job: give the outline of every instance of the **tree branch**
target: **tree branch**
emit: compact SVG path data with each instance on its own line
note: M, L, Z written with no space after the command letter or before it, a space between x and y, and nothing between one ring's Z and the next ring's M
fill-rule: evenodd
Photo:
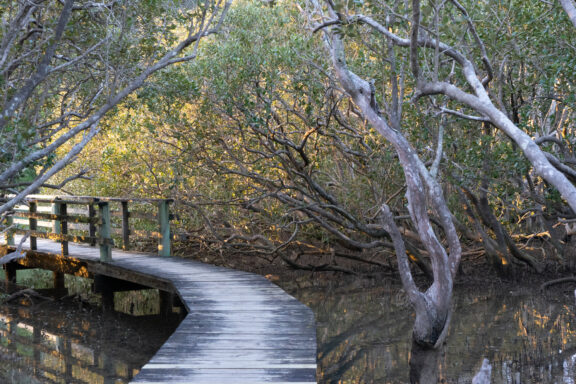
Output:
M576 6L573 0L559 0L560 3L575 28L576 28Z
M25 243L29 236L29 234L26 234L26 235L22 237L15 251L11 252L0 258L0 265L6 264L14 260L24 258L26 257L26 253L22 252L23 244Z

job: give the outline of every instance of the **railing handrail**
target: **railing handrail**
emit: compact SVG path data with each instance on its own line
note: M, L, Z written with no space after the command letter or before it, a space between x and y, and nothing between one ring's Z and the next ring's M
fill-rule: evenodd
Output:
M158 232L146 232L148 235L159 239L158 252L160 256L170 256L171 248L171 242L169 205L174 199L153 199L83 196L29 195L21 203L28 206L28 212L22 211L15 211L9 218L11 223L13 218L28 219L28 230L22 229L13 229L7 232L7 244L13 243L13 233L30 233L30 246L32 250L36 250L36 238L48 238L60 242L62 246L62 255L68 255L68 242L82 242L100 246L101 261L107 262L112 260L111 250L114 243L112 237L112 216L121 216L122 249L129 249L130 235L141 232L137 230L131 231L130 226L130 218L153 221L157 222ZM88 224L89 236L76 236L68 234L68 222ZM130 203L155 205L158 213L154 214L137 212L133 216L129 210ZM67 205L88 205L88 211L83 214L68 214ZM38 220L52 221L52 231L45 232L37 231L38 225ZM38 213L38 203L51 204L51 213ZM113 215L110 209L110 203L120 205L120 213ZM96 206L98 206L98 216L96 212Z
M123 203L121 202L136 203L144 203L157 204L161 202L166 202L170 203L174 201L174 199L166 198L139 198L117 197L87 196L57 195L29 195L23 199L22 202L28 201L49 203L58 202L64 202L70 204L91 204L99 202L116 202Z

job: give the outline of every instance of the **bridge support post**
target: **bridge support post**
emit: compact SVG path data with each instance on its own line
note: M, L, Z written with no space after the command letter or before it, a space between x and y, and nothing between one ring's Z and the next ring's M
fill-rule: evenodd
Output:
M167 318L171 315L173 311L174 295L173 293L161 290L159 291L160 297L159 295L160 305L160 313L162 317Z
M158 247L158 252L160 256L164 256L166 257L171 256L171 242L170 225L169 204L170 200L164 200L158 203L158 216L160 237L160 241Z
M5 278L6 282L12 283L16 283L17 273L17 268L15 262L11 262L4 265L5 271Z
M97 293L101 295L101 299L102 309L105 313L114 311L114 294L115 290L113 284L116 280L108 277L104 275L95 275L94 278L93 292Z
M54 289L64 289L65 287L65 274L61 272L53 272L53 281Z
M112 262L112 254L111 252L112 248L111 229L111 220L110 207L108 202L98 202L99 209L100 219L101 220L99 233L100 245L100 261L105 262Z
M41 361L42 353L41 351L43 338L42 335L42 330L40 326L34 324L33 331L33 352L34 362L33 366L34 368L34 374L36 375L40 374L42 365L42 359Z

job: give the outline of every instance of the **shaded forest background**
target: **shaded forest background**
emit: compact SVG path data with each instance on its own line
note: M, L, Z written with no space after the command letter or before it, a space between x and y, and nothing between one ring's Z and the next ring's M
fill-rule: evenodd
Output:
M217 33L202 38L193 57L158 70L100 119L99 131L70 165L47 182L61 186L66 194L174 198L177 218L173 223L177 253L211 255L211 260L236 265L271 262L302 269L365 273L398 269L393 243L380 214L383 203L389 206L403 238L413 268L431 277L429 254L409 213L404 172L392 147L369 123L335 76L319 28L314 29L306 3L287 1L258 2L236 0ZM365 24L349 22L340 25L349 67L372 84L375 102L394 128L400 129L441 186L464 250L462 268L484 261L500 274L509 275L519 268L543 271L574 271L576 264L572 226L576 216L556 188L537 174L516 143L491 123L488 117L441 94L421 98L411 67L411 51L401 48ZM544 151L550 162L574 184L576 180L575 127L576 32L558 2L509 0L464 2L465 12L453 1L421 1L422 29L470 56L479 69L489 56L492 79L486 88L494 104ZM130 55L107 58L113 68L139 68L132 61L148 63L160 56L155 50L160 41L177 41L183 21L176 17L169 38L154 15L173 5L160 2L145 2L149 20L140 20L142 30L130 38ZM410 1L336 1L336 10L347 15L370 14L392 32L406 37L411 33L411 5ZM30 107L27 120L12 125L13 133L2 131L4 164L14 162L16 151L25 151L32 144L42 147L61 135L57 130L49 141L39 142ZM420 71L434 79L442 78L467 90L462 70L439 51L439 45L420 52ZM1 187L7 193L21 190L39 175L47 165L67 155L82 139L74 138L58 148L54 155L22 170ZM57 92L42 113L71 102ZM447 240L434 210L429 212L442 242ZM142 32L152 19L158 27L157 35ZM10 137L20 137L13 150L9 150ZM3 82L5 101L10 93L8 82ZM33 97L41 99L47 95L38 91Z

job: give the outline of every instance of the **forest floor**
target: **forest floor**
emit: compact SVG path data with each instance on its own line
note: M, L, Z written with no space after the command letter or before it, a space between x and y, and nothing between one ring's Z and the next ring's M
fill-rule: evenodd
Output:
M346 269L354 270L354 274L312 268L313 259L299 261L310 270L299 269L289 265L280 257L272 259L263 257L257 252L237 252L233 250L220 250L212 252L199 252L193 244L187 246L182 243L179 254L196 255L199 261L260 274L275 282L286 282L293 281L312 286L341 285L355 284L365 287L379 286L384 283L398 290L402 289L400 278L393 265L384 267L367 264L345 262ZM464 249L459 271L455 280L455 289L476 290L480 292L497 289L516 294L525 291L535 292L539 290L544 294L574 300L576 284L576 273L551 258L545 259L539 251L536 255L543 268L538 272L524 264L516 263L506 272L499 271L488 263L482 252L478 252L478 248ZM423 289L430 281L421 271L413 267L414 278ZM559 279L567 280L543 286Z

